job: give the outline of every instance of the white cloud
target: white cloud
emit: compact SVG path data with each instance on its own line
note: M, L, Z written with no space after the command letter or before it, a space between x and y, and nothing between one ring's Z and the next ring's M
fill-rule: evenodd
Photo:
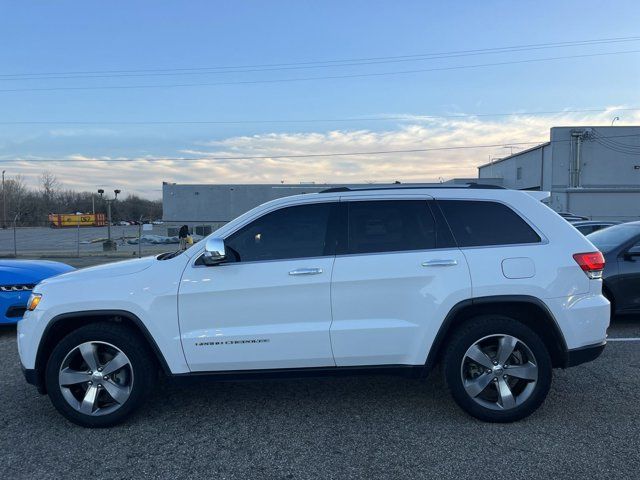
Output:
M133 162L101 162L88 156L78 155L68 157L84 159L83 163L49 163L23 162L11 165L11 171L25 175L33 183L43 170L50 170L68 188L94 190L100 186L116 188L154 198L160 197L161 181L184 183L269 183L311 181L328 183L378 181L433 181L439 178L472 177L477 174L476 166L488 162L489 156L496 157L507 155L509 150L501 147L354 156L291 158L285 156L330 153L422 149L477 145L500 145L524 142L543 142L548 140L550 127L560 125L609 125L613 116L620 115L621 119L616 125L640 125L640 112L625 111L616 113L618 106L601 113L571 113L532 116L528 115L493 118L485 117L435 118L408 116L395 128L377 131L368 129L349 130L345 129L306 133L274 133L233 137L220 140L198 142L169 157L233 157L270 156L283 158L196 160L185 162L166 160L144 160ZM515 151L534 145L513 146Z

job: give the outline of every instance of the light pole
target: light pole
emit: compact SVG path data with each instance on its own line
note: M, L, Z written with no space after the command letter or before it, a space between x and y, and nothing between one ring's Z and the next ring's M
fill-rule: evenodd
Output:
M118 195L122 191L118 189L114 189L114 197L111 199L103 198L104 190L99 188L98 193L101 196L99 197L104 199L107 205L107 218L108 236L107 240L103 244L103 251L115 251L117 248L116 242L111 239L111 226L112 220L111 207L112 203L116 200Z
M6 217L6 200L5 179L5 170L3 170L2 173L2 184L3 206L3 217L2 228L5 229L7 228Z

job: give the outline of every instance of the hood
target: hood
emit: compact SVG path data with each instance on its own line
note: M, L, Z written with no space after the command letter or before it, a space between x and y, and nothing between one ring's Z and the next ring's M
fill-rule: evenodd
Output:
M87 279L101 279L133 274L144 270L148 268L156 262L156 257L152 256L137 259L128 260L94 266L73 271L42 282L42 285L56 282L72 280L73 281Z
M8 260L2 259L0 262L0 285L35 284L47 278L74 270L74 268L64 263L44 260Z

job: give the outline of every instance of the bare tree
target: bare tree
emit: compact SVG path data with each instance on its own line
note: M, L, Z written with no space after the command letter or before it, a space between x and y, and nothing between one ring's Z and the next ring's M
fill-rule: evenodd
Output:
M48 225L48 213L59 213L92 212L92 201L94 194L90 192L80 192L61 188L60 184L54 175L45 171L40 177L39 189L28 189L23 177L17 176L5 181L8 223L12 223L18 214L17 225L25 226ZM148 200L132 195L128 196L115 202L113 206L113 220L137 220L141 218L150 220L162 217L162 204L160 200ZM105 207L103 202L96 202L96 213L105 213Z
M23 212L27 198L29 194L24 178L20 175L18 175L5 181L8 220L11 220L16 217L19 217Z
M48 171L46 171L41 174L40 179L41 190L45 204L47 210L52 211L60 185L55 175Z

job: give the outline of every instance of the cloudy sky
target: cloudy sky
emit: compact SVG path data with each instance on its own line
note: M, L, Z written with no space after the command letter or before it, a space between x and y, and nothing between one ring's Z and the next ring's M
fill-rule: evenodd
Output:
M160 198L162 181L185 183L227 183L423 181L473 176L479 164L549 139L549 127L563 125L611 125L640 124L640 7L636 1L602 2L591 1L541 2L431 2L297 1L212 3L111 2L107 4L64 2L47 4L25 1L2 5L0 21L0 166L10 176L20 174L33 186L43 170L53 172L65 187L77 189L117 188L151 198Z

